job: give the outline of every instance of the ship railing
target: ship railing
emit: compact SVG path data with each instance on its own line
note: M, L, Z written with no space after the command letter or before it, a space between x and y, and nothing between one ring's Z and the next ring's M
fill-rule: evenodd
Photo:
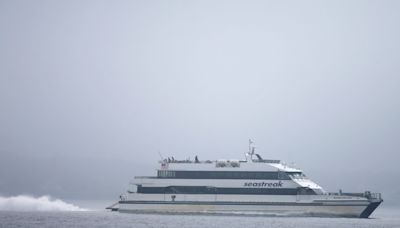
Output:
M168 159L170 160L165 159L158 162L161 163L173 163L178 164L176 163L180 164L178 163L189 164L187 163L192 164L190 163L197 164L210 164L216 161L207 160L203 161L198 160L200 161L191 160L187 159L189 160L174 160Z
M280 160L276 160L266 159L254 159L253 162L269 163L275 163L279 164L280 162Z
M363 193L351 193L341 192L337 192L331 193L333 192L327 193L328 195L341 196L349 196L360 197L364 197L368 199L378 200L382 200L382 198L381 193L372 193L369 191L367 191Z
M381 193L370 193L370 199L381 200L382 200L382 198Z
M154 179L158 177L155 176L135 176L134 179Z
M218 162L218 159L217 161L207 160L201 160L197 161L193 160L174 160L168 159L170 160L165 159L160 161L159 162L159 163L163 163L180 164L208 164L216 162ZM279 160L267 159L255 159L251 160L254 162L267 163L274 163L278 164L282 161ZM243 163L248 162L245 160L240 160L239 162Z

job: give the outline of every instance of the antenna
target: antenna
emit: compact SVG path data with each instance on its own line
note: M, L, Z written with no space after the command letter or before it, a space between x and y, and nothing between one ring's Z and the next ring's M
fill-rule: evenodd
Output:
M254 142L250 139L249 140L249 150L248 151L250 155L251 153L251 146Z
M157 151L161 159L162 162L164 159L161 153L160 154L160 150Z
M251 145L255 144L254 143L254 141L250 139L249 140L249 149L247 153L246 154L246 160L248 160L248 156L250 156L250 161L252 161L252 157L255 153L255 147Z

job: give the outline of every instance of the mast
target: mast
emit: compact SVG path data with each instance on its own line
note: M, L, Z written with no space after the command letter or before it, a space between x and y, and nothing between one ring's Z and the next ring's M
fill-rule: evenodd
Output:
M250 138L249 141L249 147L248 145L249 149L248 152L246 154L246 160L248 161L253 161L253 156L255 153L255 146L251 146L254 144L254 140L253 142ZM250 156L250 160L249 159Z

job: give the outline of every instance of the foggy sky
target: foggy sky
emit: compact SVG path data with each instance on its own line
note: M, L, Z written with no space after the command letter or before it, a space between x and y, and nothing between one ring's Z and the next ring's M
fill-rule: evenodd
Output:
M202 159L243 158L249 137L256 142L257 150L263 157L293 162L311 178L328 190L352 192L369 190L382 192L386 204L400 203L400 170L399 165L400 137L400 1L11 1L1 0L0 9L0 196L23 194L44 195L73 199L113 199L126 190L129 180L135 176L154 175L159 158L158 151L163 155L183 159L197 155Z

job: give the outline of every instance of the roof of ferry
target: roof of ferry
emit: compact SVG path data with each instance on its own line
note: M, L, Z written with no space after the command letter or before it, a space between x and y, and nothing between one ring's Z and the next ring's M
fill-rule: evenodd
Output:
M284 163L282 163L278 160L248 160L250 161L243 160L241 161L233 159L229 160L225 159L213 161L199 161L197 162L188 160L182 161L161 161L162 165L160 170L165 170L198 171L257 171L261 172L270 171L299 172L302 172L302 170L295 168ZM216 167L218 162L235 163L240 165L237 167Z

